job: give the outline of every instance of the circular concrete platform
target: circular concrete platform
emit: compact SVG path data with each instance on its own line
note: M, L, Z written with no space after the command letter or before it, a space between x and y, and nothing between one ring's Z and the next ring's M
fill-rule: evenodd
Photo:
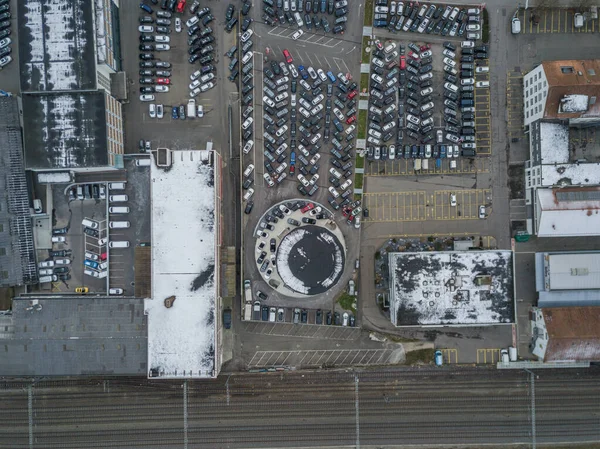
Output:
M278 246L276 258L278 272L284 284L292 291L306 295L315 295L325 292L337 283L343 272L344 268L345 258L343 245L333 233L323 226L311 225L305 225L290 232L282 239Z

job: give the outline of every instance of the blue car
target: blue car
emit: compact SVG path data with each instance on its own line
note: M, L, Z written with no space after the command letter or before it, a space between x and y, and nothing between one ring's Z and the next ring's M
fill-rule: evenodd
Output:
M303 65L299 65L298 67L298 71L299 71L302 78L303 79L305 80L308 79L309 76L307 71L306 70Z
M153 10L148 4L147 6L144 2L140 3L140 8L146 12L150 14L154 13L153 12Z
M179 119L178 108L179 107L175 106L172 109L172 119Z
M442 366L443 364L443 356L441 351L440 350L436 350L435 353L435 362L436 366Z
M331 83L335 83L336 82L336 78L332 72L330 71L328 71L327 74L328 77L331 82Z
M296 153L293 151L292 150L290 157L290 165L295 165L296 161Z
M84 260L84 265L90 267L94 269L97 269L99 265L98 262L87 259Z

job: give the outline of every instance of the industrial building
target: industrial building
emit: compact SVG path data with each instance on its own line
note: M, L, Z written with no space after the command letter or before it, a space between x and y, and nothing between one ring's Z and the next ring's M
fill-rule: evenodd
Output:
M22 144L18 102L16 97L0 97L0 192L4 192L0 197L0 287L8 287L33 284L37 283L38 277L31 217L31 209L22 154Z
M390 299L390 311L392 324L398 326L480 325L489 324L509 324L514 322L513 258L511 251L448 251L446 252L403 252L389 253Z
M533 333L531 347L532 353L544 362L587 362L600 361L600 307L596 306L588 307L562 307L534 308L532 315L532 327Z
M159 148L151 168L152 230L152 297L145 300L145 312L148 317L148 378L213 378L217 376L221 367L222 337L222 321L220 287L221 204L221 164L219 154L211 151L171 151Z
M122 156L124 152L123 122L121 104L117 100L126 98L125 74L120 69L119 7L113 0L25 0L18 3L20 81L23 99L25 162L27 170L79 170L83 168L122 167Z

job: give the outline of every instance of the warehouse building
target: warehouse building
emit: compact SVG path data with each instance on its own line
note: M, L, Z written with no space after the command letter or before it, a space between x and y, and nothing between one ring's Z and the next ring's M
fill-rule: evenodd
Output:
M392 323L397 326L481 325L488 324L509 324L514 322L513 270L511 251L448 251L446 252L389 253L390 299L390 311Z

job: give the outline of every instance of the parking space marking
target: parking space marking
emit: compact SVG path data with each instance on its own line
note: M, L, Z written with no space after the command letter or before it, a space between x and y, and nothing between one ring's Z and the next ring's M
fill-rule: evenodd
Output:
M322 46L328 48L333 48L338 46L342 41L336 38L330 37L327 35L321 35L314 33L306 32L298 39L294 42L301 43L309 43L307 44ZM285 39L293 40L292 36L296 30L295 29L277 26L268 31L268 35L274 36ZM320 42L325 39L328 39L324 42ZM316 38L316 40L312 39ZM334 41L334 43L330 42Z
M543 9L538 7L533 9L519 9L517 15L522 23L522 33L527 34L560 33L594 33L598 28L597 19L586 19L582 27L575 29L574 22L575 11L570 9L561 8Z
M421 169L418 173L414 171L414 159L402 159L369 161L365 169L365 176L406 176L443 174L448 175L456 175L472 173L489 173L491 166L490 158L465 158L449 159L440 159L440 166L438 167L435 160L431 158L428 170ZM456 168L450 168L450 161L456 161Z
M477 349L476 362L478 364L492 364L496 363L500 361L500 348L484 348L482 349Z
M244 330L253 333L277 336L291 336L310 339L354 340L360 337L360 329L348 327L307 324L276 323L257 321L244 321Z
M487 189L439 190L429 195L424 191L375 193L364 193L363 198L363 205L370 210L370 217L364 220L371 222L400 222L434 220L438 221L451 220L461 220L478 219L478 209L480 205L486 205L491 203L491 190ZM450 206L450 194L456 195L457 206Z

